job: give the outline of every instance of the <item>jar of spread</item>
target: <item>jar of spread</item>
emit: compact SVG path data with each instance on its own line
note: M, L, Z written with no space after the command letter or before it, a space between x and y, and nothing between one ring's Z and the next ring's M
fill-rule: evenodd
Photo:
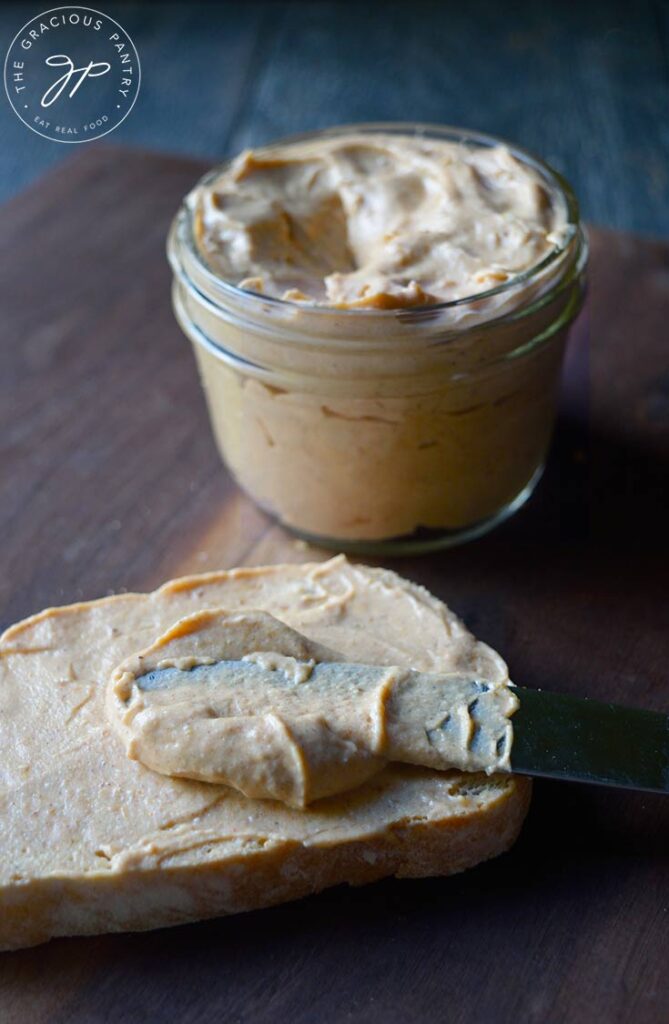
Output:
M400 553L444 547L482 534L517 510L532 492L542 470L553 427L562 359L569 329L583 301L587 247L576 200L568 184L542 161L496 138L450 128L398 125L372 125L313 133L244 154L206 175L186 198L173 223L167 248L174 273L173 301L177 319L193 345L221 456L240 485L258 504L290 530L312 542L353 552Z

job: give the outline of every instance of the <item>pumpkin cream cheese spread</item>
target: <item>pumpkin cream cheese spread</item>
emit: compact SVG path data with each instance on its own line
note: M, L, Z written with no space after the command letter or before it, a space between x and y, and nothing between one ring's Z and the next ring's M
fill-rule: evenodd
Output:
M152 928L270 905L343 882L358 884L388 875L450 874L507 849L517 835L528 804L530 783L508 773L485 775L485 769L507 767L513 697L502 658L474 638L440 600L390 572L351 565L341 556L326 563L232 570L172 581L151 594L126 594L42 612L6 630L0 647L0 949L35 944L54 936ZM436 771L453 763L483 772ZM434 692L422 684L426 673L434 680ZM226 664L238 674L224 678Z
M485 148L415 135L353 134L278 145L266 151L246 151L194 195L197 245L209 265L221 277L248 289L284 299L343 308L367 307L396 308L442 302L469 296L496 286L536 264L562 241L567 216L562 202L548 190L538 173L501 145Z
M130 659L113 673L108 710L125 740L128 754L158 772L233 786L249 797L277 799L296 808L355 787L380 772L390 761L436 768L491 772L510 769L511 716L519 703L505 681L493 684L470 678L346 662L343 656L310 641L265 612L233 614L213 610L185 618L146 651Z
M562 355L568 327L579 305L580 285L572 273L579 245L560 184L501 145L471 145L417 135L372 132L326 136L248 151L198 184L186 199L171 245L176 316L193 343L218 447L233 476L263 509L309 539L327 538L329 546L412 537L417 530L462 531L488 523L528 492L540 473L551 436Z

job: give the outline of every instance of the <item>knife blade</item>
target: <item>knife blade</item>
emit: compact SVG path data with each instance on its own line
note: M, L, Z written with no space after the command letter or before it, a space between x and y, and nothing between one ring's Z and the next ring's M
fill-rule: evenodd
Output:
M513 740L511 752L511 770L516 773L657 792L669 793L669 718L666 714L540 690L514 687L520 706L512 716Z
M512 738L510 768L513 773L656 792L669 793L669 718L666 714L541 690L514 686L513 691L520 705L511 715ZM142 690L162 689L194 680L196 671L159 667L136 680ZM376 665L325 663L315 665L311 679L327 686L329 675L344 668L357 672L360 680L374 683L386 670ZM216 670L236 672L243 666L241 661L216 662ZM429 682L434 679L435 685L443 685L444 677L427 673L411 673ZM471 686L484 687L489 684L471 677ZM210 673L214 666L206 665L203 670ZM253 672L265 671L254 665Z

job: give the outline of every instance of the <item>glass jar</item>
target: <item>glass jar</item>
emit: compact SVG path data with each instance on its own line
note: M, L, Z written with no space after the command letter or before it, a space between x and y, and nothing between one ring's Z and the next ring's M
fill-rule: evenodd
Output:
M194 347L218 449L237 482L262 508L297 535L324 546L355 553L396 554L443 548L480 535L513 514L529 496L540 477L553 428L562 361L569 328L582 304L587 247L576 200L568 184L544 162L505 142L514 157L531 166L565 203L567 222L564 240L537 265L494 288L470 297L414 309L344 309L296 303L247 291L215 275L200 256L194 238L192 193L178 212L169 234L168 253L174 273L173 300L176 317ZM384 124L338 128L298 138L317 138L345 132L413 134L479 146L500 145L498 138L451 128ZM205 185L221 173L219 167L201 179Z

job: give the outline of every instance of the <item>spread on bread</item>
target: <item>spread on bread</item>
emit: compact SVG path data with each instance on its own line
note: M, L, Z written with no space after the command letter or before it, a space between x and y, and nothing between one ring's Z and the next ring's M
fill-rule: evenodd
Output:
M253 625L252 609L265 611L303 636L283 632L284 655L262 653L247 665L295 687L309 686L308 662L326 648L349 662L487 680L495 689L508 683L507 669L500 657L473 637L441 601L391 572L352 565L340 557L325 563L231 570L172 581L150 594L126 594L44 611L6 630L0 642L0 949L31 945L55 936L153 928L270 905L344 882L359 884L389 875L419 876L457 872L508 849L516 837L528 805L530 782L508 773L485 775L388 762L360 784L296 809L279 800L251 799L227 785L161 773L128 756L108 716L109 680L115 669L180 623L203 624L202 612L223 608ZM196 628L187 654L174 647L181 670L208 655L207 630ZM145 699L163 691L146 688Z
M108 715L125 740L128 755L164 774L230 785L250 797L275 799L296 807L351 789L379 773L391 761L445 770L486 771L509 770L512 733L510 718L519 703L505 680L494 683L450 674L422 673L405 668L357 664L309 640L267 613L213 611L185 617L146 650L126 660L113 674L108 695Z

